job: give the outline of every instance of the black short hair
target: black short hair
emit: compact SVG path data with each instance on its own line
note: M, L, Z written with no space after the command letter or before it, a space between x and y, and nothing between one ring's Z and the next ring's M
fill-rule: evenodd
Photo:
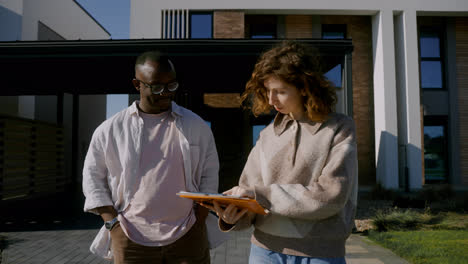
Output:
M139 65L140 66L144 65L146 61L150 61L159 63L160 69L158 69L162 72L175 72L175 69L173 64L170 60L168 55L159 51L153 50L155 51L148 51L141 54L137 57L135 65L135 71Z

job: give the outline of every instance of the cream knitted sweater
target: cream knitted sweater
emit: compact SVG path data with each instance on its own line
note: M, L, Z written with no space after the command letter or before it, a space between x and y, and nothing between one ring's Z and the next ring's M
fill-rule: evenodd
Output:
M239 181L239 186L255 191L256 200L271 212L267 216L256 215L252 220L245 216L231 229L238 230L254 224L255 230L252 239L253 243L264 248L290 255L317 257L343 257L345 253L345 242L352 230L356 208L358 180L357 167L357 156L354 121L345 115L333 113L324 123L292 120L288 115L278 114L273 122L262 131L256 145L252 150ZM220 222L220 227L226 231L226 226Z

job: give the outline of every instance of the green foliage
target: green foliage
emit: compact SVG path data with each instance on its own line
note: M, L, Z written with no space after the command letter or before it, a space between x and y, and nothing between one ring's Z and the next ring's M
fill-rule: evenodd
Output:
M372 219L373 224L379 232L383 231L394 230L413 230L425 224L429 224L435 220L435 218L427 212L419 213L413 210L402 210L395 208L388 211L378 211Z
M408 260L412 263L419 264L430 264L434 263L441 264L450 264L467 263L468 255L468 230L423 230L410 232L398 231L382 232L370 231L369 238L381 245L388 248L398 255Z

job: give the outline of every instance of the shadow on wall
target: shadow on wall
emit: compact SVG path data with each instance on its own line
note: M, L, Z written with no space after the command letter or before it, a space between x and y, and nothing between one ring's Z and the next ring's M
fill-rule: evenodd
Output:
M377 183L388 189L396 189L401 188L408 192L412 189L419 189L422 185L422 165L421 150L422 149L412 144L398 146L398 138L394 135L393 135L388 132L382 131L380 137L377 161ZM416 164L408 164L408 157L413 157L411 163L412 161ZM409 175L415 175L411 179ZM417 177L418 173L421 177ZM419 157L417 160L415 157Z
M22 16L0 5L0 41L12 41L21 40L22 26Z

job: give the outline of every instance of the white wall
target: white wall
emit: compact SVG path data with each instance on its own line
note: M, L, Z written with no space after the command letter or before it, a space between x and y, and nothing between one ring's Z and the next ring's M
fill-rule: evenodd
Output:
M22 15L22 1L6 0L0 0L0 41L15 41L21 39Z
M23 5L23 15L22 36L22 40L37 40L37 33L38 21L40 21L52 29L67 40L85 39L109 39L110 35L102 28L82 9L72 0L43 0L39 1L35 0L24 0Z
M53 123L57 124L57 96L35 96L35 108L34 106L35 112L34 114L35 118L33 119L46 122Z
M9 9L14 12L20 15L22 14L23 6L23 0L0 0L0 6L2 6Z
M199 1L177 0L131 0L130 25L130 38L161 38L161 11L167 9L210 10L241 10L247 14L297 14L320 15L368 15L372 17L373 35L373 78L374 100L375 143L377 174L377 181L387 188L397 188L403 185L398 176L399 167L398 160L400 156L404 161L403 166L407 165L409 169L409 184L412 189L420 188L422 184L420 116L419 109L419 76L417 38L417 16L429 15L434 16L468 16L468 1L464 0L396 0L392 1L384 0L357 0L353 1L341 0L314 1L304 0L263 0L259 1L249 0L209 0ZM399 50L394 49L396 44Z
M468 1L464 0L395 0L391 1L385 0L329 0L325 1L293 0L286 1L280 0L238 0L234 1L230 0L208 0L200 1L178 0L131 0L130 25L130 38L160 38L161 32L160 28L161 24L161 10L166 9L214 10L242 10L247 13L296 14L313 14L370 15L374 15L381 10L413 10L423 12L454 12L450 15L468 15Z

